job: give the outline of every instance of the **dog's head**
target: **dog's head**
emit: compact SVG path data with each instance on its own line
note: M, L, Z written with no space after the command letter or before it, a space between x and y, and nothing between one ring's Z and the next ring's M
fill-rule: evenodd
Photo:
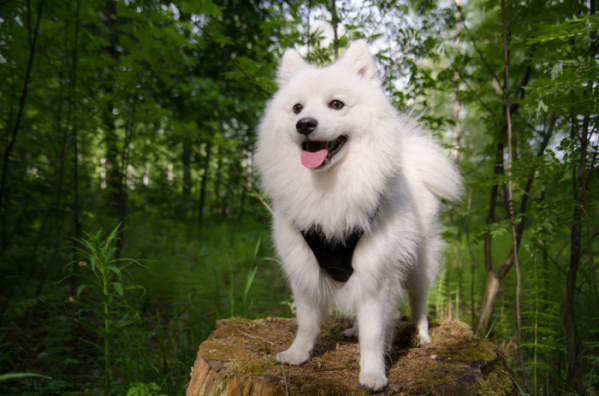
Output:
M298 159L305 167L315 171L325 171L337 163L347 154L349 145L368 131L370 123L380 114L375 103L380 103L379 98L372 97L383 95L379 81L375 75L375 62L370 54L365 40L359 40L352 43L343 57L333 65L321 69L308 65L295 50L286 50L278 71L279 90L273 103L279 115L278 120L279 127L285 131L285 136L279 136L280 139L290 139L297 148Z

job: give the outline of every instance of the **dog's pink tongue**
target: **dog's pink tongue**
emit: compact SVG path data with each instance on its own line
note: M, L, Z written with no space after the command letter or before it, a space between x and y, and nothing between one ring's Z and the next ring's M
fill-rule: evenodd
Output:
M328 142L307 142L306 150L303 151L301 155L301 163L306 167L312 169L317 168L322 165L326 158L328 154Z

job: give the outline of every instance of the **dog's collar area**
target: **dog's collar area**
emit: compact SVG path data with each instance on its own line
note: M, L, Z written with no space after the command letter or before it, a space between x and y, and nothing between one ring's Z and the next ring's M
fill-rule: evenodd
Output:
M300 231L315 256L320 267L326 271L335 281L342 282L347 282L353 272L352 261L353 253L358 242L365 232L360 228L353 231L347 236L343 243L327 241L321 231L317 228L312 228L307 231Z

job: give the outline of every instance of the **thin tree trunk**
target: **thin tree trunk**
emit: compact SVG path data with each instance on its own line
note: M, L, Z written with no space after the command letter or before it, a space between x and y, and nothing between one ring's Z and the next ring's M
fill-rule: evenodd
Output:
M580 220L582 216L579 204L580 201L576 159L572 158L572 188L573 200L575 203L573 214L571 233L570 252L570 261L567 275L566 286L567 296L565 317L564 322L566 341L567 373L567 379L570 383L576 376L576 360L578 356L579 337L577 329L575 307L575 293L578 269L580 260L581 234ZM570 142L576 141L576 118L573 107L570 108ZM569 18L573 20L573 0L570 0ZM572 47L574 47L574 37L570 39Z
M575 294L577 275L580 260L581 234L580 219L581 221L581 210L579 205L580 199L578 192L579 187L578 185L577 164L573 158L572 169L572 187L573 199L575 203L572 223L570 248L571 246L569 269L568 269L566 286L567 292L567 298L565 320L566 350L568 366L567 371L567 378L569 382L575 377L576 369L575 364L578 353L579 338L576 324L575 303ZM571 141L575 141L576 136L575 129L575 118L573 108L571 114L571 130L570 137Z
M198 212L199 223L202 224L204 219L203 217L204 207L206 192L206 187L209 170L210 157L211 151L211 138L210 136L206 144L206 153L204 167L204 172L201 179L200 196L198 208ZM212 122L213 117L211 115L210 121ZM214 109L211 113L214 114Z
M123 249L124 243L126 212L126 207L127 191L126 187L127 177L127 170L130 159L130 144L134 130L136 103L136 99L133 99L131 114L127 123L125 141L121 153L121 159L122 169L119 186L119 217L120 227L117 242L117 259L119 259Z
M241 223L244 212L245 205L245 201L247 189L245 185L242 180L242 192L240 204L240 209L237 221L238 224Z
M62 226L60 208L62 196L62 191L64 179L64 167L69 128L70 119L72 108L71 103L69 103L67 114L65 128L64 126L61 147L59 155L59 165L54 209L55 217L55 242L51 257L47 265L43 270L34 295L34 299L38 298L42 293L47 280L55 262L60 247L62 231ZM35 304L30 308L25 325L25 334L29 334L29 327L35 311L36 306ZM60 130L62 121L62 91L61 93L58 102L57 130ZM59 82L64 79L63 70L59 74ZM61 83L58 89L62 89Z
M210 136L207 142L206 149L206 157L204 167L204 174L202 175L200 197L198 208L199 212L198 216L200 225L203 223L203 214L205 201L207 180L209 172L209 167L211 147L212 143L210 138L215 135L215 130L212 125L214 121L217 108L216 100L213 104L209 120L210 120ZM230 48L230 44L226 44L223 53L223 57L217 75L216 81L219 82L222 80L222 75L228 56L228 52ZM238 4L238 14L240 9L241 1Z
M183 139L182 144L183 181L182 196L182 200L185 216L189 209L189 205L191 198L191 159L192 155L193 143L191 137L186 135Z
M82 226L79 217L80 208L79 195L79 187L78 134L77 104L76 93L77 67L77 60L78 38L80 22L80 16L81 0L77 0L77 8L75 28L75 34L71 74L71 100L73 111L73 124L72 128L73 138L74 170L73 174L74 196L74 212L73 217L75 228L74 239L75 237L74 246L78 245L78 241L81 237L81 230ZM77 250L74 250L74 258L72 268L74 274L78 273L78 255ZM75 295L77 287L77 276L71 276L71 295Z
M461 136L460 111L459 91L460 85L460 74L455 70L454 77L454 96L452 116L454 123L452 138L452 145L453 147L451 153L452 159L458 164L460 155L459 148ZM460 50L460 34L462 27L461 14L460 10L461 0L456 0L457 9L455 15L456 21L454 46L457 52Z
M216 172L216 177L214 183L214 188L215 206L223 216L225 212L224 206L226 205L225 200L220 197L221 191L220 193L222 178L222 170L223 164L222 160L223 156L222 150L219 150L218 154L218 158Z
M522 349L521 299L521 278L518 254L518 237L515 218L513 199L513 188L514 190L512 175L513 154L512 139L512 127L510 109L509 60L508 37L508 27L505 6L505 0L501 1L503 25L504 66L504 89L506 108L506 115L508 138L508 161L507 165L508 185L508 206L512 232L512 242L513 258L515 266L516 278L516 312L517 338L517 348L523 377L525 384L527 382Z
M492 235L488 232L485 238L484 253L485 251L485 266L487 273L487 287L495 282L489 282L490 272L500 283L505 277L511 268L512 263L513 247L504 263L496 273L492 270ZM475 333L478 336L482 336L487 328L491 315L497 291L493 288L485 290L484 300ZM533 168L528 176L521 202L519 214L520 214L521 220L516 229L517 243L517 248L519 249L525 226L527 206L530 193L535 177L535 171ZM536 158L540 158L544 153L552 136L556 122L555 116L552 116L549 128L544 135L536 154ZM491 199L487 224L490 225L494 222L496 198L498 192L497 185L494 185L491 192ZM497 149L501 149L498 153L503 153L503 145L499 144ZM496 162L495 170L500 167ZM497 161L500 155L498 155L495 160Z
M308 56L310 53L310 20L312 4L312 0L309 0L308 4L307 23L307 35L306 39L307 51Z
M336 5L336 0L332 0L332 22L334 33L334 59L337 60L338 58L338 49L339 45L338 34L337 30L338 24Z
M0 184L0 215L2 214L3 206L3 201L6 191L6 185L8 174L8 164L10 153L13 148L17 138L22 117L28 92L31 73L36 52L36 46L40 23L42 15L42 11L44 0L40 0L40 3L38 11L38 16L32 40L31 38L31 26L29 22L28 28L30 52L28 61L23 89L19 105L19 109L12 135L5 150L3 161L2 178ZM32 10L31 7L30 1L28 1L28 15L30 20Z
M472 196L472 189L470 189L468 197L467 205L466 228L466 235L468 247L469 252L471 260L471 280L470 289L471 297L470 295L471 311L471 328L475 328L476 319L475 317L474 294L475 275L476 263L472 249L470 238L470 219Z
M492 287L496 278L493 270L492 255L492 235L489 229L485 235L484 246L484 260L487 277L486 288L478 323L475 334L480 337L484 334L491 316L492 309L498 288L496 289ZM487 226L490 227L495 221L495 213L498 191L498 185L494 184L491 189L491 193L487 218ZM494 179L497 178L503 165L503 144L500 136L497 146L494 164Z
M113 79L108 72L105 76L106 82L106 95L108 98L103 114L103 121L105 150L106 184L108 199L113 212L118 213L120 202L120 183L122 170L119 165L118 159L119 155L118 139L114 117L114 92ZM117 14L117 6L115 0L109 0L106 5L103 11L105 15L105 24L108 31L108 35L107 40L109 44L104 49L108 56L115 61L118 57L118 52L116 47L118 46L118 31L115 25Z

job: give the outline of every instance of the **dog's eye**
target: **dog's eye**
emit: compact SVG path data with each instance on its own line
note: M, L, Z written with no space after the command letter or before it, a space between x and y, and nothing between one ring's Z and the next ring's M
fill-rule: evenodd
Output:
M330 108L337 110L339 110L344 107L344 103L338 100L333 100L329 105Z
M293 111L295 114L299 114L302 111L303 107L301 104L295 104L293 107Z

